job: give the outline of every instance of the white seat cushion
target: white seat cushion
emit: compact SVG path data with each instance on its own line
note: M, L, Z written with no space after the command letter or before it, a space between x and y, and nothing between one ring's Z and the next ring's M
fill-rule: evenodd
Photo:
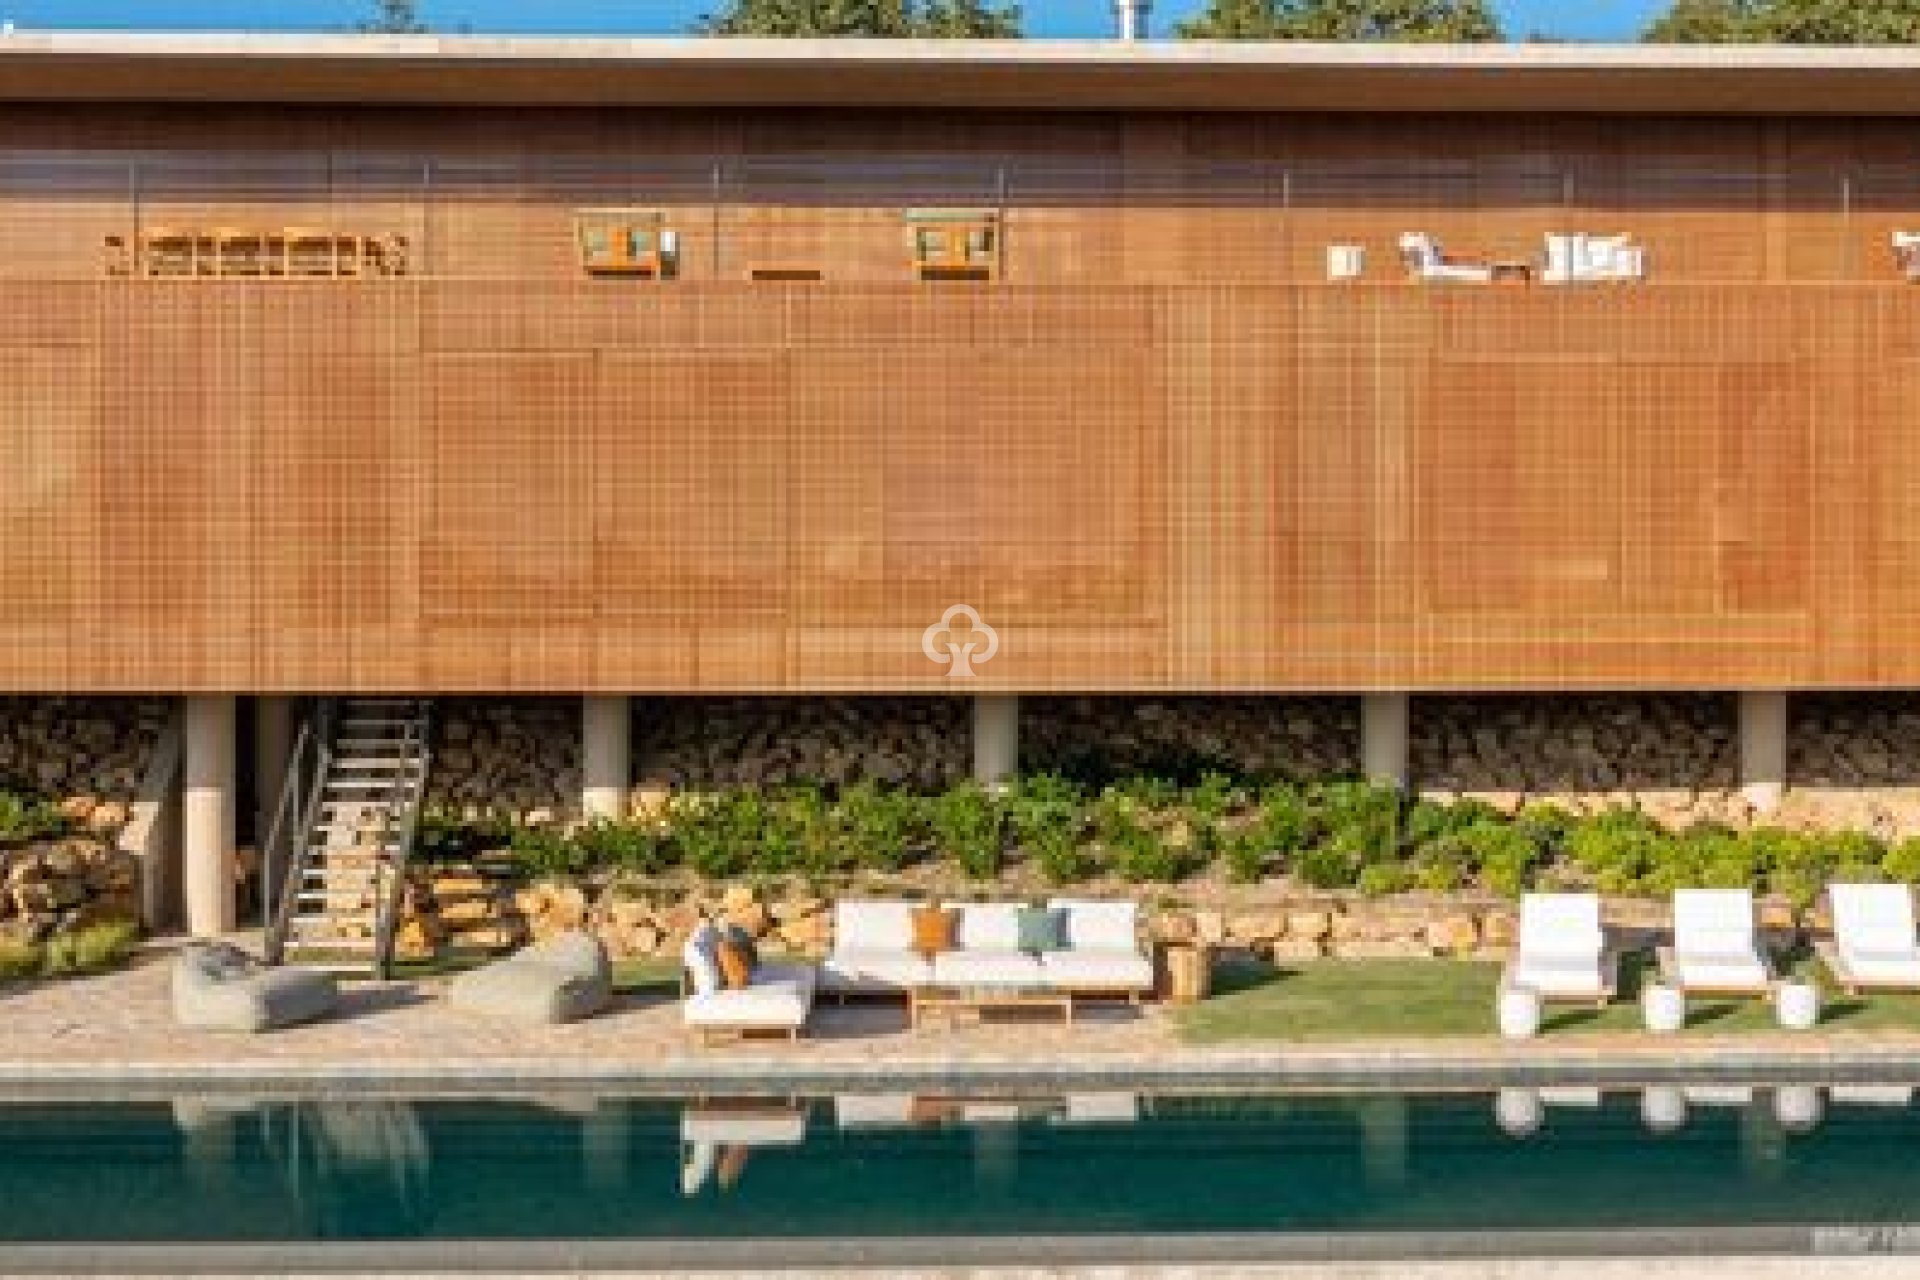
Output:
M999 986L1040 985L1045 975L1040 960L1031 954L1012 950L993 951L953 951L936 954L933 964L933 981L945 985L976 985Z
M1019 950L1018 915L1023 905L1016 903L963 903L945 905L958 913L954 949L964 952L1007 952Z
M933 967L922 954L910 950L836 950L820 965L823 985L838 990L869 988L890 989L924 984L932 980Z
M1048 907L1066 912L1066 944L1073 950L1138 952L1137 923L1138 905L1130 901L1117 901L1056 898L1049 902Z
M684 1022L690 1026L736 1026L786 1028L803 1026L810 1012L816 984L813 968L803 965L763 964L756 970L753 982L745 988L723 989L689 996L684 1003Z
M1676 956L1682 986L1734 989L1756 989L1765 985L1768 980L1767 971L1757 956L1715 953L1687 953Z
M841 901L835 904L833 950L850 952L869 951L883 952L906 951L912 948L912 914L918 904L901 901Z
M1520 956L1508 971L1507 980L1513 985L1527 987L1547 995L1601 995L1604 986L1597 959L1591 957L1536 956Z
M1151 962L1133 950L1074 950L1042 953L1040 958L1043 975L1049 985L1070 988L1081 987L1120 990L1146 990L1153 986L1153 968Z
M1852 976L1866 981L1892 983L1907 983L1920 986L1920 950L1912 946L1901 948L1849 948L1842 952L1843 962Z

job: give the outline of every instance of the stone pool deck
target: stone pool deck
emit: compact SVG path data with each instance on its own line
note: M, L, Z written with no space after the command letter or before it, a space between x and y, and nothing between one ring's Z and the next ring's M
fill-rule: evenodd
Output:
M1182 1043L1165 1008L1116 1005L1087 1006L1070 1027L1053 1018L909 1028L901 1003L823 1004L806 1039L696 1047L681 1027L676 1004L665 995L624 996L612 1011L583 1023L536 1030L499 1025L447 1007L443 979L349 984L340 1014L322 1023L253 1037L182 1031L171 1022L166 948L161 944L120 973L13 988L0 994L0 1091L16 1095L250 1087L291 1091L500 1092L565 1089L673 1093L819 1092L862 1089L1049 1088L1101 1085L1177 1090L1319 1087L1437 1088L1568 1082L1627 1085L1683 1080L1920 1082L1920 1034L1855 1032L1646 1035L1589 1033L1509 1045L1495 1037L1195 1046Z

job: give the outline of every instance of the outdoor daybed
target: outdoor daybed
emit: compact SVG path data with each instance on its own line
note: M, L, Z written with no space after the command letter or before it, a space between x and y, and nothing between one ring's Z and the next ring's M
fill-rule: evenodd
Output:
M172 972L172 1001L175 1020L181 1027L199 1030L258 1032L315 1020L332 1012L338 1001L338 985L333 976L323 971L291 967L268 967L239 948L223 942L202 941L188 944L175 960Z
M450 1005L460 1010L535 1025L557 1024L589 1017L605 1008L612 1000L612 967L600 940L583 931L570 931L522 950L507 958L455 977L447 992Z
M683 996L683 1022L706 1042L722 1034L744 1035L751 1032L776 1032L795 1040L802 1035L810 1015L816 986L815 970L809 965L757 962L752 965L744 985L728 986L719 954L724 933L710 922L702 922L689 937L682 952Z

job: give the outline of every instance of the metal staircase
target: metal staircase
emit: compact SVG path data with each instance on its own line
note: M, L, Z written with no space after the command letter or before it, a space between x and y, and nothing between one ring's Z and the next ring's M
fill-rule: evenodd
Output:
M263 857L264 884L268 885L266 955L271 964L286 961L379 977L388 975L403 896L406 863L411 851L429 766L430 700L399 698L322 699L304 723L294 750Z

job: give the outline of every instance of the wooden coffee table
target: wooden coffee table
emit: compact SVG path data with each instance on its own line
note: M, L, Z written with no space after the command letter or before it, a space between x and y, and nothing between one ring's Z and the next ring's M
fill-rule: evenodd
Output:
M926 985L909 988L910 1025L917 1030L930 1013L945 1011L951 1017L967 1009L982 1019L988 1011L1040 1009L1058 1011L1067 1025L1073 1022L1073 1002L1071 993L1060 989L1028 986L958 985Z

